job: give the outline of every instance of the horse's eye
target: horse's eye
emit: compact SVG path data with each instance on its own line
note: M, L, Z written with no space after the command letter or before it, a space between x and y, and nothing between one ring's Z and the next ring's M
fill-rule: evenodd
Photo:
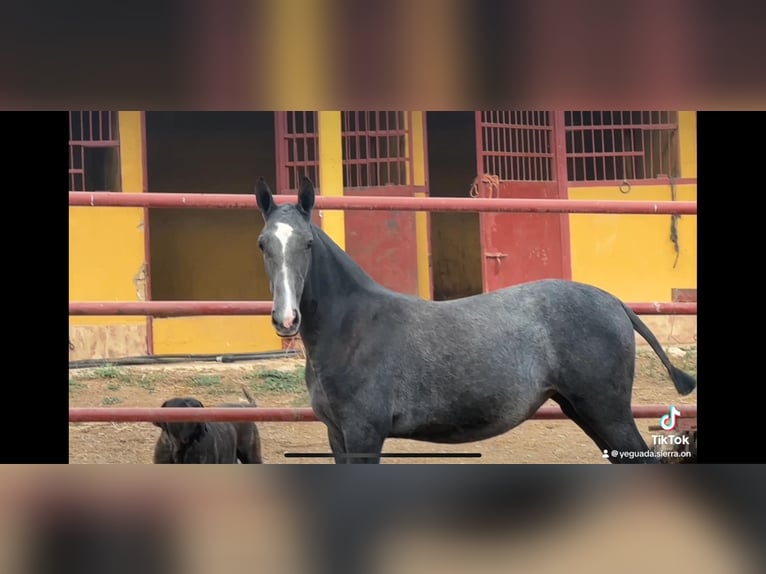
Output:
M310 249L312 247L313 243L313 239L309 239L307 242L306 247L308 249Z

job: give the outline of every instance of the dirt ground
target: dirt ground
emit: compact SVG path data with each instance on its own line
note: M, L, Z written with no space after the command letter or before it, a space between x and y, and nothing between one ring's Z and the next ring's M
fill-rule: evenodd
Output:
M106 366L95 369L69 369L69 407L159 407L165 399L175 396L194 396L207 406L244 400L240 385L247 385L260 407L309 407L309 400L303 379L303 360L296 358L230 363L193 363L131 367ZM438 445L399 439L389 439L384 445L384 453L440 452L481 454L481 458L383 458L383 464L421 463L484 464L520 463L584 463L607 464L596 445L571 421L539 421L531 420L498 437L465 445ZM81 464L106 463L151 464L154 445L161 431L150 423L69 423L69 462ZM258 422L265 462L269 464L331 464L333 459L284 458L285 452L329 452L324 424L318 422L278 423ZM633 405L658 404L696 405L696 390L687 397L679 397L658 358L650 350L639 348L633 396ZM696 347L683 347L670 359L696 377ZM651 444L649 426L658 424L656 419L637 419L637 424L647 443Z

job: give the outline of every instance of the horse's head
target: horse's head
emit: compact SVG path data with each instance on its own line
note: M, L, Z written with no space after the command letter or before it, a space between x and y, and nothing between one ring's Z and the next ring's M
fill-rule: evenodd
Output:
M297 204L276 206L271 191L262 177L257 183L255 193L258 206L266 222L258 241L259 247L263 253L266 272L268 276L273 299L272 322L279 336L290 337L297 334L301 321L299 305L310 263L313 237L310 220L315 196L313 183L307 178L303 178L298 195Z

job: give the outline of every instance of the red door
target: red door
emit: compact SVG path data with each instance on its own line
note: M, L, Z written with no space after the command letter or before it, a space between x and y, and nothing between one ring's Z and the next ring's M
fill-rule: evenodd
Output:
M342 113L344 196L413 196L417 193L426 191L426 187L411 185L413 140L409 112L393 111L351 111ZM349 210L345 212L346 252L377 282L395 291L412 295L418 295L418 260L415 211L376 210L372 211Z
M427 187L411 185L413 140L409 112L380 111L342 112L342 128L344 196L413 196L427 191ZM413 295L418 293L418 280L416 218L415 212L382 210L369 211L347 210L345 214L346 252L376 281L393 290ZM313 180L320 195L316 112L276 112L277 193L295 193L304 174ZM321 226L319 210L314 210L312 217L315 224Z
M511 198L566 198L566 167L563 143L563 120L557 112L515 111L476 112L477 167L478 171L476 194L482 197ZM509 213L482 212L480 217L483 287L484 292L544 278L571 278L567 214Z
M383 210L375 211L348 210L345 215L346 241L346 252L376 281L382 285L395 291L412 295L418 295L417 239L416 234L415 212ZM347 196L358 196L371 195L392 197L397 196L413 197L415 188L411 186L391 186L368 189L346 188L343 194Z

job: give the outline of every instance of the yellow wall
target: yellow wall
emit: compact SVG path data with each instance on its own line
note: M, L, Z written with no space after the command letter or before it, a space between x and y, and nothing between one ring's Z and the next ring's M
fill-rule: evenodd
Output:
M696 111L678 111L680 164L680 177L687 178L696 178L697 176L696 115Z
M257 210L187 209L151 209L150 214L150 251L152 275L152 299L160 300L270 300L270 295L262 256L257 247L257 238L263 226L262 216ZM252 194L257 177L263 175L275 190L274 114L263 112L209 113L205 112L151 113L147 115L147 139L149 187L154 192L225 193ZM153 319L154 354L208 354L221 352L242 353L281 349L281 342L266 316L201 316Z
M675 268L673 267L676 256L670 237L672 215L636 215L570 214L570 244L573 280L592 283L609 291L628 302L652 301L671 302L673 288L697 289L697 215L685 215L677 219L677 231L680 250ZM670 185L665 183L660 185L634 186L628 194L621 193L617 187L569 187L569 199L591 199L629 201L670 201L672 197ZM679 131L680 178L697 178L696 129L696 111L680 111L678 115ZM697 187L696 183L675 186L677 201L697 201Z
M69 301L138 301L137 286L134 280L141 270L144 260L143 210L139 208L125 208L69 207ZM146 320L142 317L72 316L69 323L75 325L120 324L143 324Z
M260 213L254 210L158 209L152 211L150 232L153 300L263 300L270 297L262 255L257 248L258 236L264 226Z
M674 269L675 251L670 239L671 215L570 214L570 224L572 279L596 285L629 302L652 301L671 301L671 288L697 288L697 215L682 215L677 223L680 252L677 264ZM672 198L669 185L635 186L629 194L623 194L615 187L569 188L569 198L574 200L589 199L613 200L668 201ZM696 185L676 185L676 197L678 201L697 201Z
M69 301L140 301L138 293L141 289L142 268L144 261L144 243L143 208L115 208L69 207ZM124 193L140 192L144 189L142 166L142 120L140 112L118 112L119 121L121 186ZM145 317L73 316L69 319L72 325L132 325L145 323Z
M204 316L155 319L153 323L154 331L154 354L203 354L226 353L249 353L281 350L281 339L276 335L269 316L226 316L222 317Z

